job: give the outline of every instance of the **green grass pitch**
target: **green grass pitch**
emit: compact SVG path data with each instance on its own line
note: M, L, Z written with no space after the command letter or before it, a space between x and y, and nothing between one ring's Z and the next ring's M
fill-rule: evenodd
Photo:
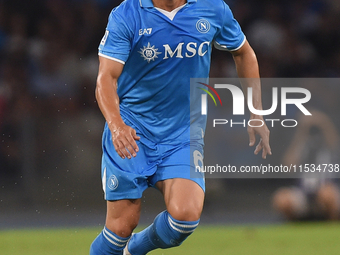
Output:
M243 255L282 255L286 254L293 255L317 255L324 254L331 255L340 254L340 224L336 223L302 223L300 224L274 225L264 226L201 226L184 242L182 246L168 250L157 250L149 253L153 255L176 255L180 254L191 255L208 255L212 254ZM88 254L89 247L92 241L101 230L97 228L80 228L78 229L37 229L15 230L6 230L0 231L0 255L6 255L73 255Z

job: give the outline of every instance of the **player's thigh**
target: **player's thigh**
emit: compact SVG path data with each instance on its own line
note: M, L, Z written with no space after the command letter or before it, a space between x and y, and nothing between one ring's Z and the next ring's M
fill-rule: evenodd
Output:
M123 200L111 201L107 201L106 227L117 235L122 237L126 237L130 236L132 232L137 225L140 217L141 207L141 199L125 199Z
M200 185L193 181L188 179L178 178L174 178L157 182L156 187L162 192L168 212L176 219L182 221L195 221L199 219L201 215L203 207L204 201L204 192Z

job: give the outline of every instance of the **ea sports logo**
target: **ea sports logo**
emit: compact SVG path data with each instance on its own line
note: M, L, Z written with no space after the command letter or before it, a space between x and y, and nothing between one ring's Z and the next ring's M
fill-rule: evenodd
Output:
M203 19L200 19L196 24L196 26L197 30L201 33L207 33L210 29L210 24L207 20Z

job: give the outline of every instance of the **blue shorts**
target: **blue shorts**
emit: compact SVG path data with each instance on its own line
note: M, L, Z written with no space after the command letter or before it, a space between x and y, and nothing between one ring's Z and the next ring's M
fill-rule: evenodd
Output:
M196 142L188 142L173 144L156 144L148 139L133 125L125 121L127 125L131 126L137 131L137 135L140 136L140 140L136 142L139 148L139 151L136 157L122 159L115 150L112 141L112 135L106 123L103 134L102 181L105 199L109 201L127 199L137 199L142 197L142 193L149 187L154 187L157 182L163 180L177 178L181 178L193 180L205 191L205 185L204 174L195 170L195 165L203 166L203 147L202 143Z

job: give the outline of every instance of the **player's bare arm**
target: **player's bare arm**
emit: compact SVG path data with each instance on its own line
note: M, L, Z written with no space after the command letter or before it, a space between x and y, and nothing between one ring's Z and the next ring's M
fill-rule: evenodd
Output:
M124 65L118 62L99 56L99 62L100 62L97 80L96 94L96 98L100 109L107 122L112 135L113 144L117 153L123 158L131 158L131 154L134 158L139 150L135 140L140 140L136 133L135 129L125 124L121 117L119 107L119 98L117 92L117 81L123 69Z
M247 40L240 49L232 52L234 60L236 65L237 71L239 78L249 78L242 80L242 85L243 89L247 94L247 88L252 86L253 94L253 102L254 108L258 110L262 110L261 87L258 64L256 56L253 50ZM250 140L249 146L254 146L256 142L256 135L260 135L260 140L254 152L257 155L262 149L262 158L266 158L267 154L271 155L272 154L269 142L269 137L270 131L265 123L262 127L252 127L248 126L249 142ZM263 120L263 116L259 116L252 113L251 112L250 119L254 119Z

